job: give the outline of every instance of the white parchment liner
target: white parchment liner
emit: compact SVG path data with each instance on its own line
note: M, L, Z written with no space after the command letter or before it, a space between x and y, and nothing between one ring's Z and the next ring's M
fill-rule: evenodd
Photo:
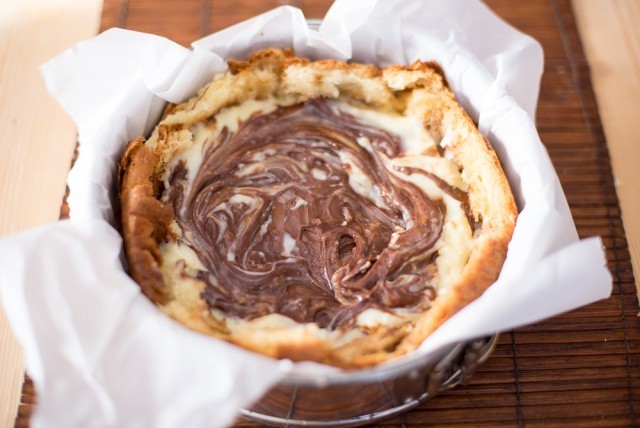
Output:
M193 43L191 51L158 36L113 29L74 47L43 66L42 72L50 91L77 123L80 144L78 161L69 175L71 219L0 240L0 296L11 325L24 347L27 366L38 390L38 407L32 419L33 427L48 426L220 426L230 423L238 408L248 405L291 370L305 373L335 370L323 366L272 360L190 331L164 316L145 298L124 271L121 262L121 238L113 228L111 203L115 166L128 140L150 133L166 101L181 102L191 96L215 74L225 70L225 58L242 58L262 47L293 47L298 55L319 58L352 59L381 65L410 63L416 59L439 61L460 101L497 150L517 199L520 215L501 277L489 290L426 340L418 352L431 353L445 345L531 323L609 296L612 283L599 237L579 241L562 189L533 123L543 59L540 44L505 24L477 0L424 1L338 0L327 14L319 31L309 30L300 10L284 6Z

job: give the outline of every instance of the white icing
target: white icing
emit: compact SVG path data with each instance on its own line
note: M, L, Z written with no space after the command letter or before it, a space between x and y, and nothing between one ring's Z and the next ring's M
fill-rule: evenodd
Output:
M350 153L343 151L338 152L343 165L348 166L349 184L354 191L360 195L367 198L376 204L379 208L387 208L386 204L382 201L377 187L371 181L368 175L359 167L355 163Z
M390 313L381 311L376 309L369 308L358 315L356 322L357 325L363 327L373 327L383 325L391 327L400 325L406 320L402 317L400 317Z
M312 176L317 180L324 180L327 178L327 174L326 172L322 170L317 168L313 168L311 171Z
M291 257L294 250L296 246L296 241L291 235L286 232L284 232L283 237L283 247L284 249L283 256L287 257Z
M205 271L206 269L193 249L186 245L176 242L168 242L160 245L159 250L163 260L163 266L175 267L180 260L184 261L189 273L195 274L199 271Z
M381 129L385 129L403 137L402 146L403 151L408 155L420 154L429 149L435 148L436 142L434 138L424 126L421 119L418 117L409 115L405 116L398 114L373 110L355 106L340 101L337 108L359 118ZM364 143L365 138L360 138L356 141L368 150L372 150L367 147L368 140Z
M296 210L302 206L308 205L308 202L302 198L296 197L296 201L294 207L293 205L292 210Z

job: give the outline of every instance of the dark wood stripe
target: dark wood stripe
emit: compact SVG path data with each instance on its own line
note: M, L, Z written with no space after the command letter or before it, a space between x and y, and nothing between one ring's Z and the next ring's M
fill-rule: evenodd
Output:
M128 12L129 0L120 0L119 2L118 15L117 26L121 28L126 28L127 21L126 20Z
M202 0L201 26L200 37L204 37L212 33L211 23L212 9L212 4L213 0Z

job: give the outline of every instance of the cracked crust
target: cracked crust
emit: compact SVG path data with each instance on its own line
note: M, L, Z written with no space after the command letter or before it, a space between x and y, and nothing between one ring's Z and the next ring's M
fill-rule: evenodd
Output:
M512 194L497 157L489 144L457 102L437 64L417 61L409 66L394 65L386 68L328 60L314 62L296 57L288 50L267 49L255 53L248 61L229 61L229 71L216 77L193 98L182 104L168 107L160 124L148 141L138 138L130 143L119 164L119 177L123 232L130 272L145 294L166 313L183 324L197 331L221 338L272 357L315 361L347 368L369 366L413 350L445 321L484 292L500 273L515 224L517 213ZM204 286L200 280L183 280L163 270L159 244L177 238L171 230L173 209L159 200L159 173L173 155L184 147L179 132L198 122L209 120L222 109L253 99L263 99L270 96L287 97L300 102L317 97L346 98L381 111L403 112L411 110L422 115L424 125L440 142L441 149L460 169L469 193L469 202L474 220L482 222L481 233L475 238L469 259L456 282L414 321L392 327L380 326L367 329L362 336L342 344L320 333L310 325L255 323L252 327L231 331L225 319L213 316L200 296Z

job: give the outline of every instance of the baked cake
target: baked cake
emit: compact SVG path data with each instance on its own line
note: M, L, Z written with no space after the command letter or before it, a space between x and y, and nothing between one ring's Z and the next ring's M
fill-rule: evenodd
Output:
M479 295L497 278L505 259L517 214L511 191L494 151L455 99L438 64L417 61L410 66L379 67L331 60L312 61L297 57L289 50L266 49L254 53L248 61L229 61L229 71L217 76L191 99L179 105L170 105L150 137L131 141L119 163L119 176L123 233L130 272L143 291L161 310L189 328L273 357L315 361L347 368L369 366L413 350L436 328Z

